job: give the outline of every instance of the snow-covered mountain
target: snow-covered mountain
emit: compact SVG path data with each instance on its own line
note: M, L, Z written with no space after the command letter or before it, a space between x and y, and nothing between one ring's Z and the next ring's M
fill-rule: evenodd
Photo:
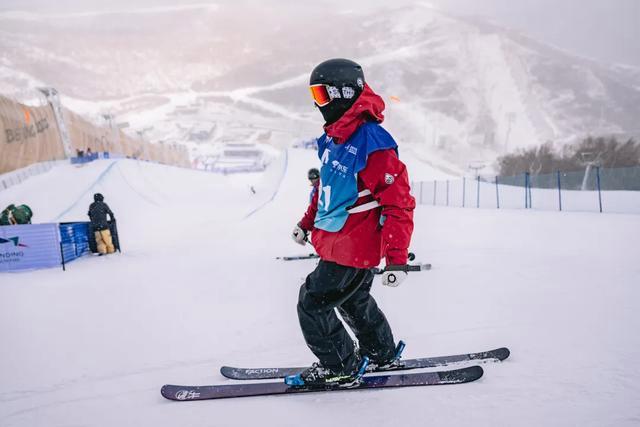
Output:
M387 101L387 126L400 142L414 144L414 150L428 157L444 159L462 171L472 159L490 161L506 151L552 141L564 142L589 134L640 134L636 119L640 114L640 69L621 65L601 64L571 54L486 22L452 17L425 4L381 10L314 10L292 1L282 8L249 0L239 2L73 14L0 13L0 93L20 94L43 84L57 87L70 107L86 114L109 110L138 130L149 129L146 135L153 139L187 140L188 130L212 122L219 124L214 139L254 138L258 127L300 137L312 136L320 127L320 117L311 104L305 84L314 64L331 57L350 57L364 64L367 81Z

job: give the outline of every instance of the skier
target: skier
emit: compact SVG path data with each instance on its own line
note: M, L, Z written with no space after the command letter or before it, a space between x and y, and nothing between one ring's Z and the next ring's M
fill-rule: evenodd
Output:
M384 101L365 83L362 68L355 62L344 59L331 59L318 65L311 73L310 88L315 104L325 120L324 133L318 140L318 154L322 164L318 189L304 217L294 228L292 236L295 242L304 245L308 235L312 231L312 243L321 259L300 289L297 308L300 325L307 345L319 360L297 376L298 384L350 386L357 384L361 357L368 356L372 367L391 368L399 357L390 326L370 293L373 277L371 269L379 264L382 257L386 257L387 265L406 265L410 240L413 229L413 210L416 202L411 195L406 166L398 159L397 145L389 133L379 125L383 120ZM382 284L396 287L406 278L407 272L383 272ZM334 312L337 308L359 342L359 350Z
M309 197L309 206L302 219L298 224L298 227L303 230L312 230L317 211L317 205L318 189L320 181L320 171L316 168L311 168L308 172L308 179L312 188ZM309 241L309 236L307 232L304 242Z
M104 196L97 192L94 196L94 202L90 205L88 213L95 238L98 251L100 255L115 253L115 248L112 239L110 228L110 223L115 221L115 216L106 203L104 203ZM107 213L110 217L110 221L107 221Z
M308 172L308 180L310 181L310 185L316 187L320 177L320 173L318 169L316 168L310 168Z

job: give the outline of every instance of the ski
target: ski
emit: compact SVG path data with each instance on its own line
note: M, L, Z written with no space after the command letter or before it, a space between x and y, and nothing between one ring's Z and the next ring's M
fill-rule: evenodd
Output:
M509 357L510 352L508 348L503 347L498 349L477 353L473 353L433 357L410 359L401 359L401 365L392 370L408 370L413 369L441 367L471 361L501 361ZM220 368L221 374L227 378L239 380L246 380L269 379L283 378L290 375L294 375L306 369L306 367L264 368L240 368L224 366ZM388 372L388 370L377 372Z
M315 259L319 258L319 255L315 254L311 253L313 254L304 255L290 256L276 257L276 259L280 259L285 261L300 260L311 259Z
M196 386L164 385L161 390L162 396L168 399L178 401L186 401L242 397L291 394L314 392L357 390L384 388L457 384L470 382L479 379L483 374L483 369L478 365L449 371L378 375L365 376L358 385L350 387L325 386L321 387L291 387L282 382L269 382L237 384Z

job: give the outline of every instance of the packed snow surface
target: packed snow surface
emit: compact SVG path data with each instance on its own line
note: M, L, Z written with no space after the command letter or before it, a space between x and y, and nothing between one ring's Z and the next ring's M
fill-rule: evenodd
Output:
M485 376L474 383L450 386L264 397L182 403L171 402L159 396L162 384L231 384L217 372L221 365L260 367L307 364L314 361L299 332L296 311L298 288L315 261L282 262L275 257L311 252L292 243L289 233L304 211L308 198L307 169L318 164L313 152L290 149L261 174L224 176L125 160L95 162L83 167L61 166L0 193L0 206L15 202L31 204L36 222L84 220L93 192L102 192L118 220L123 253L104 257L85 257L68 265L67 272L57 269L0 275L0 425L5 426L301 426L466 426L630 426L640 424L640 314L640 268L637 243L640 239L640 215L421 207L416 208L412 248L420 261L433 263L432 271L413 274L398 288L385 288L377 281L371 291L391 322L396 338L407 341L406 357L475 352L507 345L513 353L506 362L485 364ZM409 174L426 175L418 162L412 162Z

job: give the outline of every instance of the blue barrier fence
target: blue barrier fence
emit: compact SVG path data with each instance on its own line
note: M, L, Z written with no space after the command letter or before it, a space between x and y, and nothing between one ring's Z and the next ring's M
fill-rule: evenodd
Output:
M31 270L61 266L65 269L66 264L81 257L97 251L96 244L89 222L70 222L64 223L29 224L6 226L0 227L0 272L7 271L18 271ZM112 221L110 228L113 241L116 250L120 251L120 246L116 223Z
M72 223L62 223L59 225L60 235L60 245L63 265L80 257L91 253L89 241L89 222L74 222Z
M80 156L70 158L71 164L82 164L91 162L98 159L110 159L110 152L98 152L96 153L87 154Z
M59 244L59 233L57 224L53 223L32 224L0 226L0 271L14 271L39 269L60 266L62 261Z

